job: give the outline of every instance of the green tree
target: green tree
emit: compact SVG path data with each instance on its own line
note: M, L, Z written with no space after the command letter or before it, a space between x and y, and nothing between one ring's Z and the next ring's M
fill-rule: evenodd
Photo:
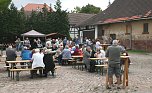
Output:
M74 8L73 12L78 13L85 13L92 14L96 14L102 11L100 7L97 7L93 5L89 4L87 5L82 7L82 8L77 6L77 7Z
M26 22L27 20L26 25L26 29L27 31L30 30L34 30L32 29L36 30L37 16L36 12L34 11L32 11L30 15L29 17L28 15Z
M9 4L10 4L11 0L0 0L0 11L8 8Z
M9 18L7 14L8 12L8 7L11 1L12 0L0 0L0 27L1 25L0 30L0 43L5 41L7 37L6 37L5 32L6 28L7 30L8 24L6 23L8 18Z
M61 3L60 0L57 0L56 3L55 7L54 5L55 11L53 12L49 12L48 19L48 23L46 23L50 26L48 26L51 31L49 32L55 32L60 33L68 36L66 37L69 37L69 26L68 15L66 11L60 9L63 7L61 7Z
M73 11L70 12L74 13L80 13L81 11L81 7L76 6Z
M1 34L0 38L1 38L0 40L2 40L2 42L9 42L7 43L12 42L14 41L16 36L20 36L20 35L25 29L25 23L24 25L25 21L25 18L23 13L17 10L18 9L14 6L13 2L10 6L10 9L6 9L0 12L1 13L0 17L1 15L0 19L1 19L0 23L1 27L0 32L1 30Z

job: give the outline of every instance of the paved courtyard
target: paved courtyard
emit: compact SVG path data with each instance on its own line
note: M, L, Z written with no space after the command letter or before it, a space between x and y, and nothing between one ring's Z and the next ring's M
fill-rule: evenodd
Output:
M3 69L4 64L0 64L0 93L152 93L152 54L130 54L132 63L134 63L130 66L129 71L129 85L126 89L122 89L118 90L114 87L113 89L109 90L108 91L105 87L105 76L106 75L102 76L96 73L89 73L85 71L81 71L76 69L74 69L70 66L62 66L61 68L57 69L57 74L56 78L54 78L51 76L50 76L47 78L38 78L30 79L29 76L29 72L21 72L20 75L20 81L14 81L7 77L7 73L4 68Z

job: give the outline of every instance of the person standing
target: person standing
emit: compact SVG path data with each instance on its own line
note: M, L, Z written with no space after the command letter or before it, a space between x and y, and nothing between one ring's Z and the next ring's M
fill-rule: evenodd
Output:
M16 50L19 51L20 50L21 42L20 38L17 38L16 42L15 40L16 46Z
M24 39L24 46L29 47L30 49L31 46L30 41L27 37L25 41Z
M96 49L100 48L100 44L101 44L99 40L100 39L97 39L96 44Z
M38 37L37 42L37 48L42 48L43 46L41 41Z
M32 49L36 49L37 47L37 41L38 40L34 39L32 44L31 47Z
M111 89L111 87L113 83L113 75L114 73L117 79L117 84L118 84L117 88L120 89L120 81L121 73L120 62L120 58L121 54L124 50L118 45L118 41L117 40L113 40L113 43L111 47L110 45L107 49L106 54L106 58L107 56L109 61L108 64L108 76L109 86L107 86L107 89Z
M67 43L67 37L65 37L63 41L63 46L65 49L65 47Z

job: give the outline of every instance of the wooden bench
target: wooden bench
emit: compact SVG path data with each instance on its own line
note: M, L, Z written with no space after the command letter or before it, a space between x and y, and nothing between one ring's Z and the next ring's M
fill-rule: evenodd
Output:
M77 61L76 64L77 67L78 65L78 70L80 66L80 70L84 71L83 70L84 67L82 66L86 65L81 61Z
M19 73L22 71L29 71L40 70L42 69L33 69L30 68L26 69L9 69L11 73L12 72L13 75L11 75L14 80L14 72L16 72L16 81L19 81ZM32 77L32 74L31 75Z
M107 68L108 68L108 65L106 64L103 64L99 65L95 65L97 71L98 73L98 69L100 69L100 73L101 71L103 76L103 72L104 70L102 69Z
M73 61L69 61L74 59L71 58L69 59L67 58L62 58L62 65L68 65Z
M0 62L0 64L5 64L5 62Z
M9 69L10 73L11 71L12 73L11 77L14 79L14 72L16 72L16 81L19 81L19 73L22 71L32 71L39 70L43 70L43 68L41 69L35 69L29 68L25 69L19 68L21 69ZM56 69L60 68L60 66L57 66L53 69L55 69L54 71L56 74ZM31 77L34 77L32 75L31 73Z
M72 64L72 67L73 69L75 65L74 65L76 61L76 60L71 59L67 61L71 64Z

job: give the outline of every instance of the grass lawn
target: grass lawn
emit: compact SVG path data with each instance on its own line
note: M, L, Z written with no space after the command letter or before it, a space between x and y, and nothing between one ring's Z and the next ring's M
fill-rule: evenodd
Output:
M147 54L148 52L141 50L128 50L128 53L132 53L141 54Z

